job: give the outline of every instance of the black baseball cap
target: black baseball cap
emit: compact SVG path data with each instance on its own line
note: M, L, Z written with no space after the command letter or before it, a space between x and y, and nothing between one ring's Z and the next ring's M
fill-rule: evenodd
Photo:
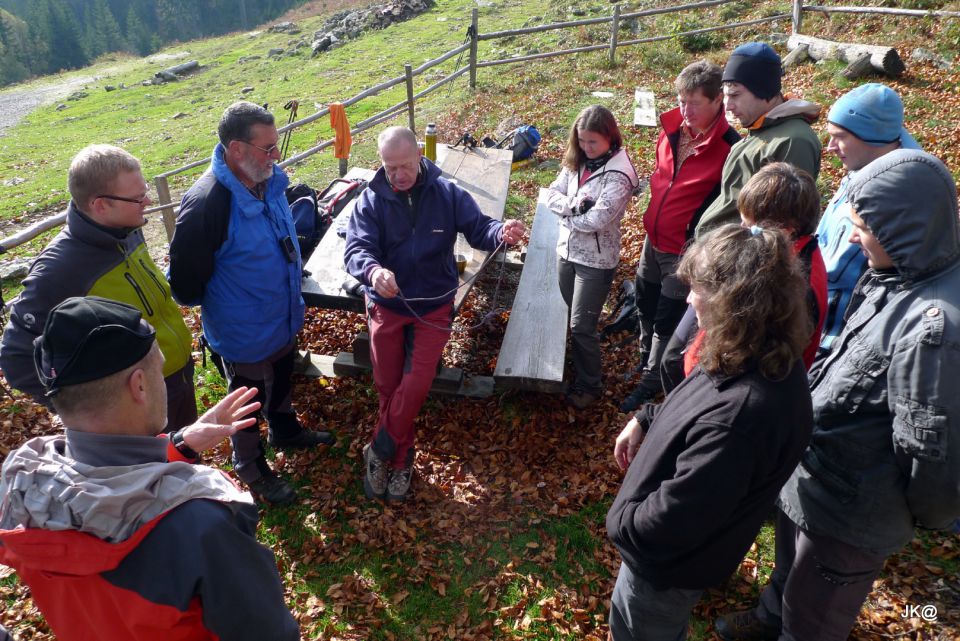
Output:
M62 387L96 380L125 369L143 359L153 346L156 331L143 319L141 311L131 305L99 297L69 297L53 308L46 319L43 334L34 340L34 358L37 374L46 391L46 396L54 396Z

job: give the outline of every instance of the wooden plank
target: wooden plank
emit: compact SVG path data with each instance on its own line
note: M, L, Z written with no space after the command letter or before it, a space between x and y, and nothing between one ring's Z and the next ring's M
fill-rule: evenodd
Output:
M498 385L543 391L562 391L568 312L568 308L562 298L558 284L556 245L559 232L559 219L546 208L546 190L541 188L523 270L500 351L494 376Z
M340 217L351 216L358 199L354 199L341 213L334 225L324 236L305 266L310 275L302 280L302 294L306 305L364 313L364 305L362 297L352 296L343 291L342 286L347 277L343 262L345 240L334 232ZM368 169L353 168L346 175L346 179L361 179L370 180L376 172Z
M635 90L635 98L634 119L633 124L638 126L657 127L657 119L654 92L639 88Z

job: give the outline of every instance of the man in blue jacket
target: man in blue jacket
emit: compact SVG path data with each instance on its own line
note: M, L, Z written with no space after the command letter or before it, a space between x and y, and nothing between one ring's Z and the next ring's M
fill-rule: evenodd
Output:
M293 219L285 195L288 177L274 162L279 159L278 134L272 113L250 102L237 102L226 109L218 125L219 144L214 149L210 167L184 196L170 248L170 282L174 297L184 305L201 305L204 336L211 349L221 357L230 391L242 386L259 388L269 427L271 446L300 448L333 444L334 438L329 432L304 430L291 407L291 383L297 335L304 321L304 302L301 296L302 267ZM232 436L234 472L257 494L273 504L287 503L295 497L293 489L269 468L257 425Z
M843 179L823 214L817 229L818 240L828 273L828 298L827 313L818 358L826 357L843 327L843 318L856 284L867 267L867 259L859 245L848 240L853 228L847 215L847 194L850 182L855 173L877 158L899 148L919 149L919 145L903 127L904 111L902 100L894 90L880 83L868 83L852 90L841 97L830 109L826 129L831 138L826 150L836 154L848 173Z
M389 127L377 139L382 166L361 196L348 226L345 253L345 269L364 285L375 383L379 395L380 409L372 440L364 449L364 489L368 498L405 499L410 487L414 454L414 421L429 391L443 349L449 337L454 298L459 280L453 251L458 232L463 234L472 247L491 252L503 244L513 245L525 234L524 224L513 219L502 223L482 214L470 194L442 177L439 167L420 156L414 132L404 127Z

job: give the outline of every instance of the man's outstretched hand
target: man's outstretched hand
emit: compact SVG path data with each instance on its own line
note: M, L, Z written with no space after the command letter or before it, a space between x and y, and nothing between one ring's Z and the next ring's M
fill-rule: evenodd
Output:
M184 428L182 432L184 443L197 453L215 446L222 440L231 436L239 430L255 425L258 418L247 416L260 409L261 405L259 401L250 402L257 396L257 388L240 387L226 396L201 416L197 422Z

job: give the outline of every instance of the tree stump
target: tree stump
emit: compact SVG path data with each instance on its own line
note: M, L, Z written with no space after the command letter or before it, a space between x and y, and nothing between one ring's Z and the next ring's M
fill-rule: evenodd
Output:
M847 66L840 74L848 80L854 80L873 70L871 62L871 55L863 53Z

